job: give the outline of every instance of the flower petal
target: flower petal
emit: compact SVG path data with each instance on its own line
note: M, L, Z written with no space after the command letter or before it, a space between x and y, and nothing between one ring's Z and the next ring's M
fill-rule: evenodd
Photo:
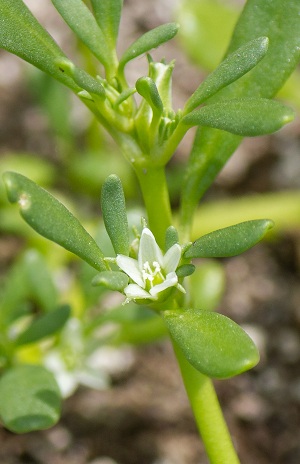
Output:
M153 234L148 228L144 228L141 235L139 251L138 256L138 262L141 270L143 267L144 263L148 262L152 264L154 261L158 262L162 267L163 259L162 253L157 244Z
M163 262L162 267L166 274L168 274L175 271L176 270L178 265L181 258L181 248L179 244L174 244L166 253L163 257Z
M146 290L142 289L139 285L135 284L129 284L124 290L125 295L130 299L153 299L153 298Z
M170 287L175 286L178 284L178 278L175 272L172 272L168 274L165 281L157 285L156 285L150 289L150 293L153 297L157 297L157 294L161 292Z
M142 277L138 263L138 261L130 257L119 254L116 258L116 262L119 268L124 272L137 284L141 287L144 287L144 281Z

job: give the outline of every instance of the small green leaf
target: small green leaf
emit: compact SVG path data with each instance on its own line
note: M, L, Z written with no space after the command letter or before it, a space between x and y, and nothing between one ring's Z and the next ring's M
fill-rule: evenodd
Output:
M177 23L169 23L157 27L147 32L136 40L129 48L125 51L120 60L120 69L122 70L128 62L145 53L150 51L151 49L156 48L162 44L172 39L177 33L179 27Z
M90 50L98 59L102 64L106 64L109 60L109 56L107 53L107 49L105 37L98 25L94 17L82 0L51 0L55 7L68 25L76 34L79 38Z
M93 278L92 283L93 286L103 286L111 290L122 292L128 284L129 280L128 276L122 272L116 271L105 271L98 274Z
M75 218L67 208L49 193L27 178L17 173L11 172L6 172L3 176L8 195L9 201L13 203L18 202L21 215L29 225L41 235L57 243L78 256L100 271L106 270L102 252L94 240L83 227L76 217Z
M108 234L110 238L116 254L129 255L129 234L125 200L124 193L121 181L118 176L113 174L107 178L103 185L101 195L101 204L104 222Z
M203 236L196 240L187 250L184 254L184 258L218 258L235 256L242 253L257 244L274 225L274 223L270 220L265 219L263 220L254 220L243 222L238 224L214 231Z
M123 0L91 0L92 5L96 19L104 35L112 48L115 47L118 35L119 26L123 4Z
M186 277L192 275L195 271L196 268L195 267L193 264L184 264L177 268L176 273L178 277Z
M165 249L166 251L174 245L174 244L179 243L179 237L177 229L173 226L171 226L167 228L165 236Z
M36 430L45 429L51 427L58 421L60 414L60 404L61 402L59 389L53 375L42 366L24 365L12 368L3 374L0 380L0 416L4 426L14 433L24 433Z
M153 110L154 111L162 112L163 110L163 104L159 94L158 90L154 81L149 77L142 77L137 80L136 85L136 89L139 94L143 97L144 97Z
M192 126L195 125L205 126L230 132L230 133L242 136L256 136L273 133L294 119L294 111L279 102L272 100L260 98L244 98L240 99L225 100L212 104L203 107L190 113L183 118L184 123Z
M71 311L70 307L67 305L62 305L54 310L41 316L33 321L29 327L23 332L19 335L15 342L18 346L36 342L46 337L51 336L63 328L68 319L70 315Z
M242 328L230 319L218 313L207 311L189 309L189 310L166 311L162 314L172 337L179 346L186 358L195 369L208 376L214 378L228 378L239 374L255 366L259 360L259 353L251 338L245 332Z
M72 79L58 70L56 64L56 60L65 58L65 55L52 38L43 28L29 10L22 0L1 0L0 7L0 16L1 20L0 35L0 47L16 55L45 72L72 89L77 92L80 90Z
M220 90L238 79L252 69L265 55L268 49L268 38L264 37L260 37L247 43L231 54L210 74L189 99L185 107L184 113L190 112Z

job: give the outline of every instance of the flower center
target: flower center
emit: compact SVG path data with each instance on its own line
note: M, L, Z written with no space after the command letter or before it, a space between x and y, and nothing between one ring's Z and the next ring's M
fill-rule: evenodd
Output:
M145 289L148 291L156 285L160 284L161 283L165 280L165 276L163 274L160 266L158 262L154 260L151 266L147 260L143 265L142 271L143 281L144 279Z

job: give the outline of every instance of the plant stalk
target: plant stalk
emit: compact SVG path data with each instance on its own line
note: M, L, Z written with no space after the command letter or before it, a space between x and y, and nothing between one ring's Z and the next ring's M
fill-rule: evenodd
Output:
M197 371L186 359L177 344L173 341L174 350L179 364L182 376L189 400L194 414L195 420L211 464L241 464L233 445L217 396L211 379Z
M138 178L144 201L148 217L149 227L153 233L159 246L164 250L165 242L165 234L166 230L172 223L172 216L168 190L166 180L164 167L151 167L143 168L134 166Z

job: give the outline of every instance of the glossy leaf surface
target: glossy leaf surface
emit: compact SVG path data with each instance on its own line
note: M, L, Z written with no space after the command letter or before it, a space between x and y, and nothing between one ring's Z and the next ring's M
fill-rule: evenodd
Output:
M127 215L124 193L121 181L118 176L113 174L107 178L103 185L101 193L101 205L104 223L108 234L110 238L116 254L129 255L129 233Z
M12 368L3 374L0 380L0 417L6 428L16 433L23 433L48 428L54 425L58 421L60 414L60 393L56 381L51 373L41 366L24 365Z
M157 27L147 32L136 40L129 48L125 51L120 60L120 67L122 70L128 62L141 55L148 52L153 49L170 40L177 34L178 28L178 24L174 23L168 23Z
M231 54L217 67L215 71L210 74L189 99L185 108L185 112L191 111L220 90L241 77L248 72L265 56L268 49L269 40L265 37L261 37L247 43Z
M210 377L219 379L232 377L254 367L259 362L259 354L252 340L245 332L242 328L230 319L218 313L208 311L194 310L189 310L167 311L163 312L164 319L172 337L179 346L187 359L193 367L202 373Z
M61 330L67 321L70 315L71 311L70 307L67 305L63 305L52 311L41 316L33 321L29 327L23 332L19 336L16 341L16 345L23 345L35 342L49 336L54 335L57 331Z
M0 47L16 55L50 75L75 91L79 91L76 85L69 76L62 74L56 66L56 60L66 57L52 38L43 28L29 10L22 0L1 0L0 5L0 19L1 23L0 32Z
M194 125L200 125L223 130L241 136L257 136L266 134L270 134L278 130L286 124L292 121L294 117L294 111L278 102L273 100L258 98L244 98L240 99L227 100L205 106L188 114L183 120L184 123Z
M184 258L218 258L235 256L249 249L259 242L274 225L272 221L266 219L264 220L258 220L248 221L228 227L214 231L199 238L190 246L184 254Z
M95 268L101 271L106 269L103 259L103 254L94 240L66 207L49 193L27 178L17 173L11 172L6 172L3 176L7 191L9 200L13 203L18 202L20 209L20 213L28 224L41 235L57 243L86 261Z

